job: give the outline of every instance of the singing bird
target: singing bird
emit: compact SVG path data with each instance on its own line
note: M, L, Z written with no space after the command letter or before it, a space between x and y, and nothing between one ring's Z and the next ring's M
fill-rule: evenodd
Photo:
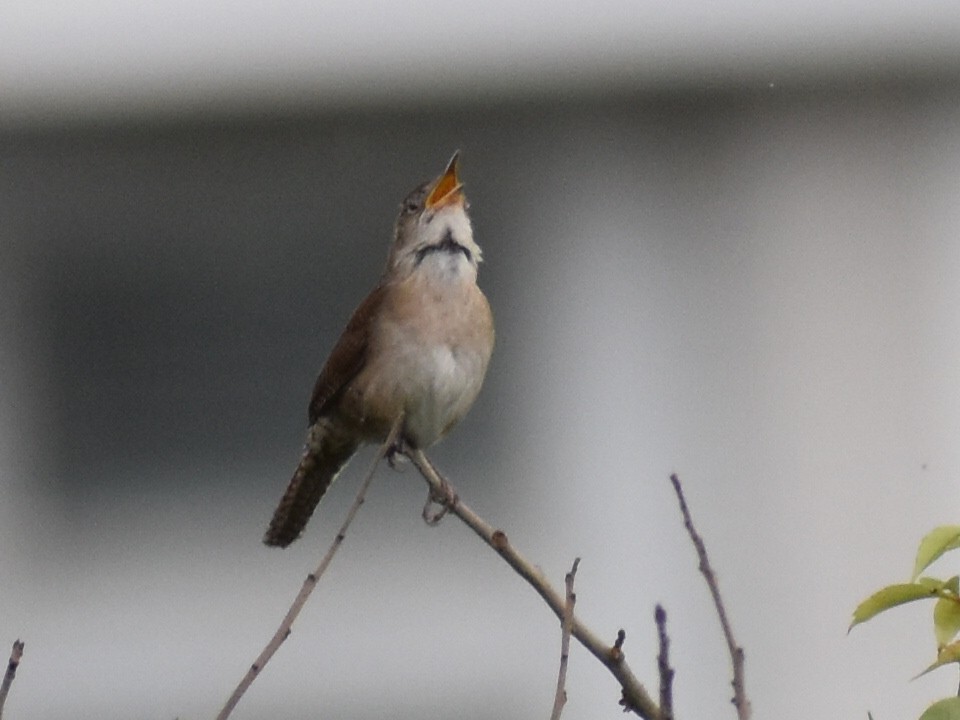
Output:
M494 327L489 303L475 281L483 252L474 240L467 202L458 174L459 153L455 153L441 176L414 189L401 204L385 269L374 289L357 307L319 374L309 406L309 429L303 456L275 512L264 537L266 545L286 547L300 536L313 512L338 473L363 443L383 443L402 413L401 441L412 448L425 449L440 440L465 416L480 392L494 345Z

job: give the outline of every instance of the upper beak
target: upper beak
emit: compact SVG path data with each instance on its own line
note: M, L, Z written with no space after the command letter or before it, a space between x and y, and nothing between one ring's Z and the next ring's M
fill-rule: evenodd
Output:
M462 190L463 186L458 177L459 151L455 151L444 172L437 181L427 198L425 204L427 209L434 209L451 203L464 201Z

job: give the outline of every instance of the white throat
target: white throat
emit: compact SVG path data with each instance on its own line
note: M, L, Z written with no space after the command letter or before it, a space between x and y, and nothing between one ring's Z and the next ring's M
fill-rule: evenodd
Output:
M474 240L470 220L462 206L440 208L437 212L425 211L418 220L415 230L416 239L409 247L407 259L412 272L424 273L431 279L448 282L463 281L476 282L478 264L482 261L482 251Z

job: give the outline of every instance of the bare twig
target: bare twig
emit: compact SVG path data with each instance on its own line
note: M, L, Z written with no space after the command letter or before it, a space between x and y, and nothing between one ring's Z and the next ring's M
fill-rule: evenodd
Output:
M292 631L292 625L299 614L342 543L349 527L364 501L366 493L372 481L376 468L380 461L395 444L402 424L402 414L394 424L388 437L379 450L333 542L314 571L307 576L302 586L274 635L243 678L218 715L216 720L226 720L246 691Z
M751 713L751 705L745 691L744 680L744 651L736 642L726 613L715 574L709 562L705 545L695 528L677 475L672 474L670 480L677 495L685 527L695 547L699 560L699 569L705 579L710 590L727 644L733 667L733 677L732 684L734 695L732 700L740 720L749 720Z
M579 556L574 561L571 569L565 577L566 600L561 624L562 628L561 639L561 653L557 685L554 704L550 720L559 720L566 701L565 681L568 663L570 639L572 630L576 597L574 590L574 581L580 560Z
M23 652L25 644L18 639L13 644L12 650L9 658L7 668L0 686L0 717L2 717L4 705L11 686L16 674Z
M445 497L450 511L458 517L491 547L525 580L533 587L560 620L564 618L565 600L553 587L541 571L518 552L509 542L505 533L494 528L448 491L449 485L439 474L421 450L406 448L405 453L428 483L435 497ZM660 709L634 674L625 659L621 640L618 646L610 646L573 616L571 634L611 672L621 686L623 696L621 703L625 709L634 712L645 720L664 720Z
M672 685L675 671L670 667L669 658L669 638L666 631L666 612L662 606L658 604L655 609L655 622L657 627L659 651L657 659L660 684L660 691L659 698L661 712L664 720L673 720L673 700Z

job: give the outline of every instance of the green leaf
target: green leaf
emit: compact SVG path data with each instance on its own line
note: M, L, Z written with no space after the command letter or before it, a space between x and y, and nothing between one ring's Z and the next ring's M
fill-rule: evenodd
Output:
M944 581L937 578L927 577L921 577L915 580L915 583L923 586L932 591L938 591L948 586L950 581Z
M960 631L960 599L941 597L935 604L933 615L935 637L939 649L949 644Z
M921 716L919 720L960 720L960 697L951 697L939 701L927 708Z
M941 526L934 529L923 538L919 546L911 580L916 579L928 566L945 553L951 550L960 548L960 526Z
M931 588L919 583L890 585L878 591L857 606L853 614L853 619L848 631L858 624L865 622L881 612L896 606L917 600L937 597L941 588Z
M956 642L940 648L938 652L937 660L912 679L914 680L942 666L955 663L960 663L960 642Z

